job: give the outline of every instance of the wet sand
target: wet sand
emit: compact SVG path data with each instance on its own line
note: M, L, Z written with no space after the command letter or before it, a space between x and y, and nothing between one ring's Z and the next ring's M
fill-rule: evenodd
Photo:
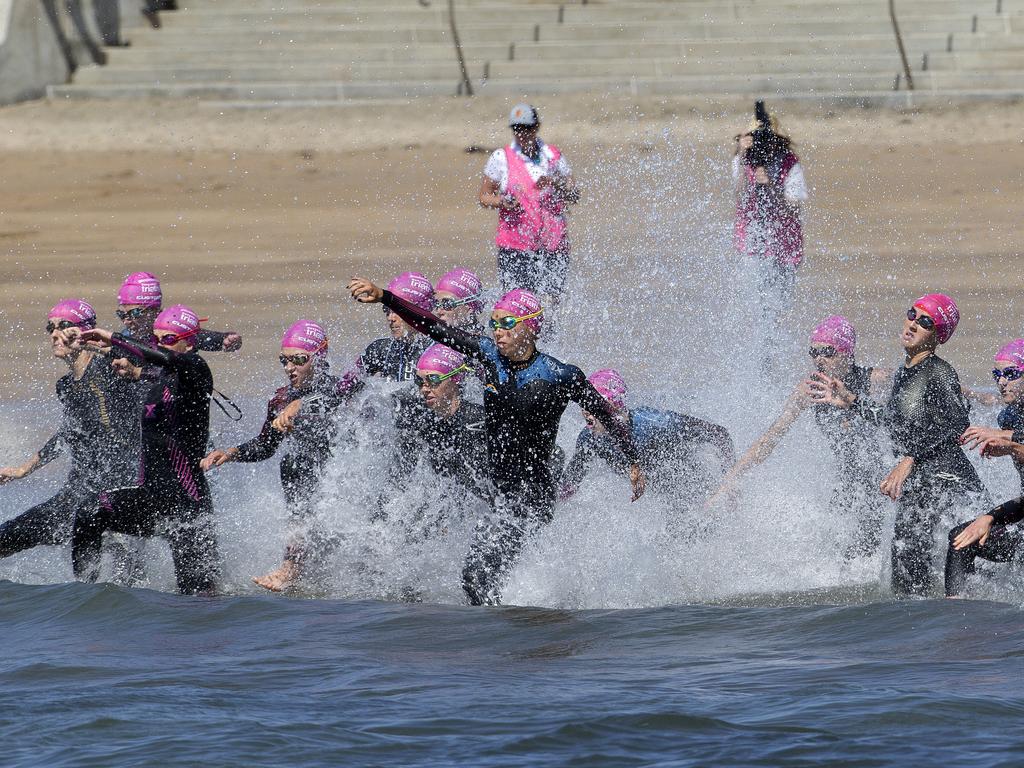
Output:
M216 328L238 328L247 338L243 354L216 358L217 381L228 391L243 391L254 365L266 371L282 327L300 315L328 319L337 356L352 355L380 330L380 317L345 300L342 284L353 272L381 278L415 267L435 278L452 265L467 265L493 280L493 213L479 210L474 201L487 150L504 142L506 101L486 98L289 111L234 109L178 104L29 104L0 110L0 149L4 182L0 190L0 314L10 336L0 352L0 397L48 397L60 365L45 360L44 313L57 299L80 295L94 302L104 322L113 326L116 288L125 273L144 268L162 275L166 301L190 303ZM909 299L926 290L944 290L959 299L966 318L948 354L969 382L982 383L992 349L1003 340L1022 335L1022 169L1020 107L974 105L945 111L898 112L856 109L832 114L806 106L782 111L785 129L795 138L813 190L805 214L808 256L800 288L806 308L822 290L859 311L864 356L891 358L896 321ZM573 163L586 195L572 222L577 251L595 253L633 247L649 234L644 197L660 190L625 191L629 165L643 157L699 175L702 192L712 196L700 213L726 236L731 225L731 201L724 185L731 138L747 121L744 105L576 97L541 106L547 139L561 146ZM623 288L630 289L636 276L622 275Z

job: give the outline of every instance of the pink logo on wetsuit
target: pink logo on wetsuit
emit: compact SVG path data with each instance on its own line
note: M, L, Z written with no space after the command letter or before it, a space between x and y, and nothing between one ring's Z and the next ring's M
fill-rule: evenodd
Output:
M556 198L550 188L540 189L530 174L525 161L511 145L504 148L508 169L507 190L519 203L522 210L514 212L502 209L499 214L499 223L495 242L499 248L524 251L554 251L565 250L567 246L567 229L564 204ZM551 166L556 166L560 158L560 150L552 145L546 145L551 152Z

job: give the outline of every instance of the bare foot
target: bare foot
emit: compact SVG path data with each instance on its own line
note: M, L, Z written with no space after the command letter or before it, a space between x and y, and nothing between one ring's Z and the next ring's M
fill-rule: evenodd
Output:
M292 586L298 577L298 570L293 562L285 560L279 568L262 576L251 578L254 583L270 591L276 592L280 592Z

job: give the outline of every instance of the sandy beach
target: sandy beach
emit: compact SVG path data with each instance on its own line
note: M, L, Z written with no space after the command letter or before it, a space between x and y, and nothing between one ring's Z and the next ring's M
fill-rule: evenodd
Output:
M264 367L284 325L300 315L325 318L333 330L335 354L352 355L380 330L380 317L346 301L342 283L354 272L382 278L416 267L435 278L456 263L476 268L493 281L493 215L474 204L486 152L505 142L506 100L485 98L286 110L241 109L181 103L32 103L0 110L0 144L4 182L0 191L0 311L10 336L1 353L0 397L48 397L59 364L44 362L36 374L26 374L24 361L45 360L44 313L58 299L73 295L93 301L103 321L113 326L116 288L125 273L142 268L162 275L166 300L194 305L214 328L237 328L247 337L243 354L217 359L217 380L230 391L242 389L254 365ZM981 105L910 112L856 109L836 112L787 105L779 110L784 129L795 139L813 191L805 216L808 255L800 287L804 310L814 312L816 294L860 310L864 355L891 358L894 315L924 290L944 290L959 299L965 317L950 357L970 382L983 383L993 346L1021 334L1022 172L1019 106ZM732 215L727 172L732 136L748 122L747 104L574 97L540 104L546 139L564 148L586 193L572 221L580 281L599 255L635 249L659 227L645 212L670 210L679 195L677 227L698 216L700 233L718 233L715 248L729 236ZM594 290L633 289L642 277L624 272L619 286L604 285ZM671 180L671 184L644 188L649 179ZM644 174L629 170L637 162L647 163Z

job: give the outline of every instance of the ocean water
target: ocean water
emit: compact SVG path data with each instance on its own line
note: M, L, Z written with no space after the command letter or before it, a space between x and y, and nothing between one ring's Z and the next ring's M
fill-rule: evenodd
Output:
M4 766L591 766L1020 765L1024 739L1019 726L1024 712L1024 616L1016 606L982 601L857 602L864 594L765 595L746 605L687 605L634 610L478 609L458 606L240 596L206 599L104 585L21 585L0 583L0 612L4 649L0 672L0 723Z

